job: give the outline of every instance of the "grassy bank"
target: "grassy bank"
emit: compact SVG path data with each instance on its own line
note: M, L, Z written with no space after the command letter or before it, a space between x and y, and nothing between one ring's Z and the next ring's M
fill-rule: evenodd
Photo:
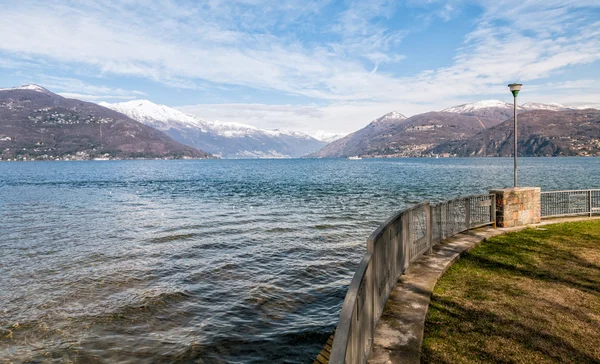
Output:
M436 286L426 321L423 348L423 362L448 363L485 362L512 362L535 363L553 362L600 363L600 220L546 226L542 229L530 229L490 239L461 258L441 279Z

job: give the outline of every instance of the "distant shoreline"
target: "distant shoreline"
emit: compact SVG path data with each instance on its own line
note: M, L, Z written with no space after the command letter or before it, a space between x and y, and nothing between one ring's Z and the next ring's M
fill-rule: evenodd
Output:
M239 161L279 160L343 160L347 161L348 157L331 157L317 158L313 157L279 158L222 158L215 157L211 158L142 158L88 159L58 159L50 160L46 159L16 160L6 160L0 159L0 162L14 163L15 162L81 162L92 161L96 162L117 161L193 161L216 160ZM479 156L463 157L459 156L443 157L415 156L411 157L381 156L361 156L361 160L401 159L441 159L445 160L452 159L479 159L502 158L512 159L512 156ZM598 158L599 156L520 156L517 158Z

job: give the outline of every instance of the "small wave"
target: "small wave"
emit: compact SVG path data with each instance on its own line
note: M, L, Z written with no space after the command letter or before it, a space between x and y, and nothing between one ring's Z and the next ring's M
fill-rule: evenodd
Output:
M10 340L13 346L21 349L10 353L15 356L7 358L19 361L25 357L29 358L28 362L46 362L49 358L56 359L56 362L97 362L99 349L106 356L106 348L105 343L111 341L111 335L107 335L104 340L87 341L102 330L121 337L125 334L140 338L148 334L149 330L161 330L166 331L179 328L182 322L189 320L190 313L175 306L190 299L190 294L184 291L156 293L152 292L138 300L132 301L109 312L98 313L94 310L89 310L83 315L75 315L66 317L62 314L56 314L50 313L39 319L16 322L0 322L0 338ZM123 345L115 341L113 345ZM30 345L35 342L35 346Z
M189 312L181 312L174 310L172 306L191 299L191 294L184 291L176 291L174 292L164 292L153 295L148 294L135 301L126 304L110 312L94 315L87 315L78 317L74 320L91 325L96 324L114 324L118 325L121 322L150 324L154 322L159 325L164 329L170 326L174 326L177 324L165 319L161 316L170 314L173 312L179 312L179 315L189 315Z
M297 228L291 228L279 227L275 227L277 228L266 229L265 232L268 233L288 232L292 232L299 231L299 229Z
M187 234L181 234L169 235L150 239L148 242L153 243L159 244L160 243L165 243L180 240L185 240L193 238L199 235L196 233L189 233Z

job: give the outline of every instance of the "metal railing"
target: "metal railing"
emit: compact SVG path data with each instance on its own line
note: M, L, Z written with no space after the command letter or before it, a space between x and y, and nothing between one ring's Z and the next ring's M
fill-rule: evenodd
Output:
M394 215L378 227L367 240L367 253L363 258L352 280L343 304L331 351L329 362L333 364L350 363L366 363L371 350L374 332L387 300L399 277L411 263L427 252L431 252L432 247L447 238L471 228L495 224L496 216L495 194L463 197L443 202L433 206L426 202L413 206Z
M496 216L496 208L494 195L474 195L459 198L443 202L432 207L432 234L433 244L437 244L447 238L464 231L470 229L492 224L495 224L495 218L490 220L490 216Z
M591 216L596 213L600 213L600 189L592 189L588 190L573 190L555 191L541 192L541 218L565 216L587 215Z

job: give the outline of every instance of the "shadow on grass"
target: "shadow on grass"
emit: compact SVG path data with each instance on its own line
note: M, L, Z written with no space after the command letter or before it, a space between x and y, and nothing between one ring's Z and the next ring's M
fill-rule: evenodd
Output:
M525 230L518 239L511 236L496 238L489 241L479 249L467 253L462 259L472 265L495 274L500 274L510 276L520 276L536 280L555 283L559 283L591 293L596 294L600 293L600 265L582 259L571 251L572 247L563 248L544 242L538 238L528 237ZM600 247L600 239L597 243Z
M422 361L436 363L465 362L555 362L600 363L600 328L594 328L598 321L598 298L600 294L600 252L600 223L574 224L554 225L543 231L530 229L493 238L467 253L441 279L432 298L425 328ZM545 313L540 316L523 317L524 313L537 311ZM587 296L586 301L575 301Z
M471 259L479 264L480 266L492 271L496 271L505 272L510 271L511 275L517 276L518 275L532 279L555 283L559 283L591 293L596 294L600 293L600 288L597 281L589 278L583 274L577 274L571 279L562 275L549 271L541 269L527 269L530 267L518 267L513 265L500 262L490 259L482 257L472 257Z
M467 326L460 325L448 328L448 320L437 321L429 319L425 337L432 336L438 339L444 336L465 335L480 337L480 342L472 341L468 348L461 348L461 351L466 352L466 361L481 362L525 362L524 358L515 357L511 358L500 354L492 348L487 348L484 341L492 339L510 341L548 358L561 362L590 363L600 363L600 359L578 349L560 337L542 332L538 328L528 326L517 320L510 320L488 311L467 307L450 300L435 297L431 302L430 309L434 309L454 322L471 323ZM429 345L423 345L422 361L432 363L453 363L437 350L430 350ZM435 333L446 333L441 335Z

